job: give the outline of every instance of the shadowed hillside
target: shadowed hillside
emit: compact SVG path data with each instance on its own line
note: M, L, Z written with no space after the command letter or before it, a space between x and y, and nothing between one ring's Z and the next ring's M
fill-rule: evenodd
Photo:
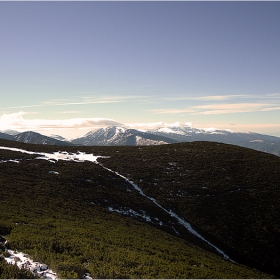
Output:
M25 144L1 139L0 146L16 147L30 151L43 152L65 151L74 153L81 151L107 157L97 159L102 165L90 162L52 161L37 159L38 155L5 150L0 150L0 191L1 199L0 234L7 234L8 246L26 252L38 260L48 264L64 278L81 278L86 271L96 278L271 278L271 276L223 259L215 250L191 234L174 218L134 188L132 184L120 176L116 172L132 180L149 198L153 198L163 207L175 213L189 222L202 235L227 253L236 261L276 275L279 262L277 247L279 236L279 187L280 161L278 157L231 145L203 142L144 147L63 147Z
M224 244L227 251L251 265L264 268L277 274L280 262L278 251L279 227L280 198L279 194L280 186L280 158L275 156L240 147L218 143L200 142L170 145L162 147L146 147L135 149L119 149L115 156L108 159L100 159L104 164L133 180L147 193L169 209L173 209L187 220L203 231Z

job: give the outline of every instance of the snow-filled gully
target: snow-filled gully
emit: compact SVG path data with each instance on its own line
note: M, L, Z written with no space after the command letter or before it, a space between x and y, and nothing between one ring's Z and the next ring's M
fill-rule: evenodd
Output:
M168 210L161 205L153 198L146 195L139 186L135 184L135 183L124 176L102 165L101 164L102 167L111 172L126 180L127 182L133 186L133 188L139 192L139 194L153 202L156 205L171 216L172 217L176 218L179 223L183 226L191 233L206 243L213 248L226 259L231 261L234 262L228 255L209 241L207 240L202 236L195 230L194 230L192 226L182 218L180 217L175 213L171 210Z
M32 152L21 149L0 146L0 149L2 149L31 154L41 155L35 159L42 159L52 161L52 162L60 160L81 162L86 161L90 161L94 163L99 165L108 171L117 175L122 178L130 184L135 190L139 192L140 195L148 199L154 203L158 207L175 219L191 233L206 243L217 251L221 255L226 259L234 262L227 254L202 236L195 230L193 228L190 223L186 222L186 221L171 210L168 210L158 203L155 198L150 197L144 193L142 189L136 184L130 180L126 177L110 169L99 163L98 163L97 159L104 156L95 156L92 154L88 154L79 152L76 154L69 154L65 152L48 153Z

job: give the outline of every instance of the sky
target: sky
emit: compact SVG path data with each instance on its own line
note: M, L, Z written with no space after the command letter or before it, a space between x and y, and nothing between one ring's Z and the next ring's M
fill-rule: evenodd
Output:
M90 2L5 2L0 2L0 130L13 129L20 131L32 130L48 135L55 133L69 138L78 136L102 126L121 125L144 127L148 125L163 123L167 125L175 123L190 124L198 129L212 127L244 132L255 132L280 136L280 2L250 2L214 2L210 1L196 2L183 1L175 2Z

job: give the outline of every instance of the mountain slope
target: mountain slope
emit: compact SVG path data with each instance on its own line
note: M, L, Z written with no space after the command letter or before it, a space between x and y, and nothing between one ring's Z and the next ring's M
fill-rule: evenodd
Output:
M14 140L13 136L9 134L1 132L0 133L0 139L13 140Z
M177 142L169 138L163 136L159 136L149 133L143 132L133 129L127 129L122 127L110 126L112 127L102 128L94 132L89 132L83 137L75 139L71 141L74 144L88 146L124 146L124 145L128 146L151 145L156 145L163 144L172 143Z
M179 142L208 141L213 142L221 142L221 143L237 145L258 150L265 152L274 154L280 156L280 138L278 137L266 135L255 133L246 133L234 132L229 130L209 129L198 129L187 126L181 127L175 126L173 127L161 127L148 131L150 133L161 136L168 137L175 140Z
M102 128L97 131L91 131L84 136L71 141L73 144L89 146L125 146L157 145L161 144L181 142L206 141L237 145L277 155L280 156L280 138L278 137L254 133L239 133L228 130L210 129L198 129L187 126L171 126L169 127L165 126L143 132L135 129L129 129L122 127L111 126L113 127Z
M10 135L15 135L19 133L21 133L15 130L5 129L7 130L4 130L0 131L2 133L4 133Z
M0 139L6 139L20 141L28 143L42 143L54 145L64 145L103 146L142 146L167 144L179 142L207 141L212 142L217 142L236 145L253 149L280 156L280 138L278 137L254 133L239 133L228 130L210 129L201 129L193 128L187 125L183 126L176 125L172 126L164 126L154 129L145 131L141 131L134 129L129 129L122 127L113 126L100 129L97 131L91 131L82 137L74 139L69 142L63 137L57 135L53 135L50 137L34 133L36 132L28 132L20 133L8 130L0 132Z
M216 242L230 255L250 265L275 273L279 270L280 260L278 252L279 228L280 196L279 192L280 186L280 158L275 156L236 146L205 142L195 142L157 147L143 147L139 149L124 150L119 148L117 153L109 158L100 160L103 164L127 177L141 187L143 191L155 199L166 208L180 214L183 218L199 229L212 240Z
M20 133L13 136L13 139L17 141L26 143L35 144L54 145L62 146L71 145L71 143L64 141L63 141L50 137L34 132L30 131L25 132L21 133Z
M206 190L201 176L195 177L201 170L200 165L219 151L215 159L219 162L224 160L224 152L237 152L237 159L240 155L239 147L233 147L233 151L226 145L216 145L212 143L191 143L144 147L63 147L65 161L46 160L46 154L59 150L57 146L36 145L0 140L0 146L11 146L24 149L30 153L23 153L18 150L1 149L0 180L1 211L0 220L0 234L7 234L10 247L18 249L49 265L60 273L60 277L71 278L81 277L87 270L95 278L263 278L271 276L225 260L217 255L216 251L183 227L173 213L192 223L196 231L219 246L228 245L222 235L227 233L222 223L216 222L210 217L202 221L201 209L209 214L213 209L204 201L202 209L199 199L192 201L186 193L190 191L202 195ZM252 155L250 150L245 149L244 155L239 164L250 163L256 155L260 156L256 163L260 165L263 154L266 163L265 172L272 177L279 176L276 169L269 170L269 163L274 164L275 158L258 152ZM92 153L105 158L98 158L98 163L73 161L81 152ZM237 224L237 229L244 230L231 215L232 204L228 208L224 205L221 217ZM224 184L224 178L219 172L211 179L218 184ZM256 233L261 225L257 223L255 229L249 224L247 232ZM228 188L217 192L217 197L225 193L223 199L227 198ZM214 233L207 230L208 223L216 226ZM192 173L190 167L181 169L183 162L187 164L192 163ZM270 232L267 236L270 246L274 241ZM253 214L256 210L253 202L248 201L248 208L253 207ZM269 202L277 203L277 194ZM209 171L211 175L213 162L210 162ZM189 190L188 180L195 189ZM221 236L214 235L216 231L223 232ZM244 189L251 185L244 181ZM266 223L271 223L274 213ZM144 195L139 191L134 183L143 191ZM265 258L271 258L272 252ZM253 241L249 246L256 246ZM277 262L277 257L270 261ZM200 161L201 152L204 156ZM167 212L158 205L166 208ZM182 189L185 184L188 188ZM187 152L192 150L192 155ZM232 235L234 239L238 236Z
M59 135L55 135L53 134L49 137L56 139L56 140L65 141L67 142L67 139Z

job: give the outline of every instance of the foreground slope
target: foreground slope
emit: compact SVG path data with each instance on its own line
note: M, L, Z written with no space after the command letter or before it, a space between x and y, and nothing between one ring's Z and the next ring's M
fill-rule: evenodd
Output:
M98 159L104 166L90 162L56 161L45 160L35 154L26 154L14 151L0 150L0 192L1 197L0 212L0 234L7 235L10 247L19 249L48 264L62 277L71 278L80 277L89 271L93 277L100 278L257 278L272 277L228 261L210 252L209 248L186 231L169 215L135 190L127 180L107 168L114 170L132 179L151 197L155 197L159 203L181 215L189 221L201 216L201 208L190 207L197 212L187 216L186 205L189 209L189 199L184 200L177 172L180 160L184 160L189 144L154 147L78 147L62 147L68 152L82 151L110 157ZM23 144L2 140L0 146L12 146L36 152L53 152L61 149L61 147ZM178 200L174 200L166 194L174 193L174 183L178 188ZM202 232L210 232L211 237L215 235L194 221ZM218 241L213 239L219 246L225 243L222 235ZM216 227L223 232L223 226L216 222ZM194 174L201 171L193 165ZM215 149L215 144L209 144L210 150ZM179 171L188 174L189 169ZM197 142L197 149L203 144ZM160 170L165 170L165 175Z
M280 157L240 147L218 143L200 142L195 142L156 147L144 147L136 149L123 149L119 148L117 153L110 158L99 160L109 167L128 177L139 185L143 191L153 197L165 207L173 210L197 227L212 240L216 242L232 256L249 265L275 273L279 273L280 259L278 251L280 234L280 222L279 218L280 206Z

